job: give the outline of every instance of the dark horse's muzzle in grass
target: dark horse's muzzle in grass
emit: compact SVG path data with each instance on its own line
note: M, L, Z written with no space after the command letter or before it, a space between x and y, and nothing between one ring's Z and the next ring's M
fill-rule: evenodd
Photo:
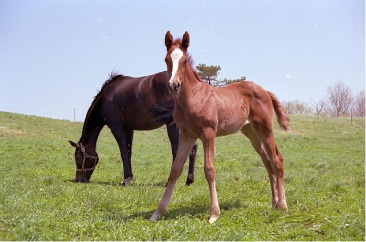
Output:
M76 148L75 152L76 168L76 182L82 182L84 183L89 182L91 176L99 161L99 158L97 154L93 155L91 155L87 154L86 150L82 144L69 141L70 144Z

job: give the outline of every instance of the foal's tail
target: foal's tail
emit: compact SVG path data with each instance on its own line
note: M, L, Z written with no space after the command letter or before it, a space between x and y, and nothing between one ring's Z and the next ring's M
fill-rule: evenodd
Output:
M286 131L291 131L290 125L290 121L289 117L286 112L281 103L278 99L274 93L267 91L267 92L269 95L271 97L275 112L276 113L278 122L282 128Z

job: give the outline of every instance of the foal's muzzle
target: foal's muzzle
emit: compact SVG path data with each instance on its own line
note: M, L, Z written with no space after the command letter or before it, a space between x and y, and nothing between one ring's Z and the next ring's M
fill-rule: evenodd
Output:
M171 94L174 95L178 93L180 87L180 83L179 82L175 82L169 81L168 86Z

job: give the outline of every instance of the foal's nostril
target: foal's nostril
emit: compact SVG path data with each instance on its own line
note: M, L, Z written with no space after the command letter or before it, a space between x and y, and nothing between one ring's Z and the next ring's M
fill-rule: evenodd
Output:
M180 85L179 81L178 83L174 83L173 86L172 90L178 90L180 86Z
M170 90L175 90L179 89L180 85L180 83L170 83L169 81L168 86Z

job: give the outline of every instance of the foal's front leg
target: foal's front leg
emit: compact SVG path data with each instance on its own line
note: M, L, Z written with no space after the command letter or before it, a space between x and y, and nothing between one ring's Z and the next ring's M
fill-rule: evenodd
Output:
M179 140L179 130L174 122L171 124L166 124L168 136L171 144L171 148L173 157L173 163L174 161L177 153ZM186 183L187 186L191 185L194 181L194 171L198 146L197 141L193 146L189 155L189 166L187 178Z
M202 140L204 151L204 168L205 176L209 186L211 202L210 205L210 218L208 222L213 223L219 218L220 214L220 209L218 200L217 196L216 185L215 178L216 180L216 173L214 156L215 142L215 133L212 131L206 133Z
M185 136L181 131L179 139L179 144L177 154L175 159L172 165L170 174L167 185L166 190L159 204L157 209L149 220L156 221L164 214L167 209L171 199L176 183L178 179L181 175L183 170L184 165L190 153L192 146L197 139L189 136Z

